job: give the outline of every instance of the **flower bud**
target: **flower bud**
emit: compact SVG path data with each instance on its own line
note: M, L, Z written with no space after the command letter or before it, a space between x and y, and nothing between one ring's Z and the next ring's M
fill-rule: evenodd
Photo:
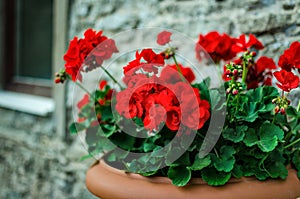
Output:
M237 95L238 94L238 90L237 89L233 89L232 93L233 95Z
M279 106L276 106L274 110L275 112L276 115L278 113L280 109Z
M238 70L236 69L233 70L233 74L234 76L238 75Z
M231 71L228 69L225 71L226 75L231 75Z
M56 84L61 83L63 82L61 80L58 76L56 79L55 77L55 82Z
M229 88L226 90L226 94L229 94L231 90L231 88Z
M254 57L258 54L254 51L253 52L252 51L250 55L253 57Z
M277 102L277 98L274 98L272 101L273 105L274 104Z
M286 115L284 114L286 113L284 108L282 108L284 107L280 108L280 112L282 115Z

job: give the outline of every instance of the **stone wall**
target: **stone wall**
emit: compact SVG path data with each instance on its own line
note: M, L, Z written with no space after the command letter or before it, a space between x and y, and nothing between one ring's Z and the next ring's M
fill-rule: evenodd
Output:
M85 29L91 27L97 30L102 29L106 35L111 36L122 31L134 28L153 27L171 28L189 36L196 41L199 33L206 33L215 30L237 36L242 33L252 33L258 36L266 46L264 52L278 60L279 55L292 41L300 39L300 0L196 0L192 1L186 0L105 0L70 0L70 10L69 39L76 35L81 36ZM61 198L65 199L78 198L82 199L95 198L89 194L84 185L85 171L92 162L92 160L82 162L78 160L85 153L78 138L67 136L63 138L58 138L54 130L55 123L53 117L40 117L0 108L0 159L1 165L0 172L1 176L0 187L1 191L0 198L9 199ZM124 45L129 41L124 41Z
M85 172L89 165L93 162L92 160L83 162L78 159L86 154L83 145L79 139L75 137L71 138L58 138L54 130L54 125L53 116L42 117L0 108L0 116L0 174L1 178L0 185L0 199L38 199L42 198L49 199L55 198L59 199L90 198L95 198L85 189Z
M76 35L81 35L85 29L91 27L97 30L102 29L106 35L111 36L122 31L134 28L155 27L169 28L184 33L197 41L199 33L203 34L213 30L227 33L233 36L238 36L242 33L251 33L256 35L266 46L265 52L276 59L279 55L292 41L300 39L300 13L299 8L300 4L300 0L208 0L149 0L145 1L135 0L104 0L100 1L92 0L75 0L71 7L70 38Z

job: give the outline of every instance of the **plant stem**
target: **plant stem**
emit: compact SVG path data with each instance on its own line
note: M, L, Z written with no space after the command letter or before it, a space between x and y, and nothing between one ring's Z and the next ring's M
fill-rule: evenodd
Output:
M247 69L245 62L243 62L243 69L242 78L242 82L246 83L247 75L248 71L248 67Z
M300 110L300 102L299 100L297 108L297 112L299 112Z
M219 155L215 147L214 150L214 151L217 157L219 158Z
M76 81L75 80L75 84L88 94L91 98L92 96L92 95L86 88L82 86L82 84Z
M239 107L239 103L240 93L238 93L236 97L237 101L236 110L236 114L238 111Z
M298 139L284 147L284 149L288 148L299 142L300 142L300 138L298 138Z
M275 112L274 118L273 116L272 124L274 124L276 117L277 114Z
M185 79L180 68L176 59L175 55L175 53L172 57L176 66L178 72L179 72L181 80L184 82L185 82Z
M109 71L108 71L103 67L101 66L100 68L108 75L111 80L113 80L113 82L117 84L120 88L122 91L124 89L118 81L111 75Z

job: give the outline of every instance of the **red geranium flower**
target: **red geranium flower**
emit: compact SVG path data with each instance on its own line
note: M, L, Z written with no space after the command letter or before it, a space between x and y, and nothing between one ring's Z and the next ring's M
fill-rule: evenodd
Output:
M182 80L181 79L179 72L178 72L176 64L172 65L168 65L164 67L161 73L160 79L164 82L169 83L174 83ZM179 67L181 71L184 78L190 83L194 80L195 80L195 76L192 70L188 67L184 67L180 64L178 64Z
M108 59L111 58L112 54L118 52L118 49L116 48L115 41L111 39L108 39L106 40L95 47L95 49L91 52L91 56L94 56L97 64L100 65L102 65L103 61Z
M180 108L176 106L174 106L170 108L167 113L166 125L170 130L174 131L178 130L179 127L181 122L181 115Z
M71 41L68 50L64 56L66 72L68 74L71 76L73 81L77 80L82 81L81 70L86 72L92 70L97 67L101 66L104 60L109 59L113 53L118 52L117 47L116 49L115 43L112 39L108 39L107 37L102 35L102 31L97 32L91 29L87 29L84 34L84 38L78 40L77 36ZM86 67L81 69L83 62Z
M239 38L235 40L236 43L232 46L232 50L237 53L239 52L243 52L248 50L249 48L253 47L257 49L258 50L260 50L264 48L263 44L253 35L251 34L249 34L249 40L250 41L246 42L246 35L244 34L242 34Z
M201 53L205 50L215 62L219 62L220 60L224 60L226 61L231 59L236 56L236 53L232 51L232 46L235 42L235 40L224 33L225 34L220 35L218 32L214 31L204 35L200 34L198 42L197 42L195 50L196 50L196 56L201 62L202 58Z
M269 58L265 56L263 56L259 58L256 63L256 69L257 73L261 73L265 71L267 69L276 69L276 65L272 58Z
M78 109L80 109L84 106L89 103L89 95L87 94L86 93L83 97L77 104Z
M298 87L299 83L299 77L295 75L291 72L289 72L285 70L280 70L282 71L278 71L274 72L274 74L275 78L280 82L275 84L284 91L288 92L293 89Z
M157 54L151 49L143 49L140 54L137 50L135 55L136 59L128 63L127 66L123 67L123 70L125 75L130 71L129 75L133 74L135 71L141 68L148 72L152 72L157 73L158 69L153 66L163 66L164 64L164 58L162 55L158 54ZM146 62L141 62L142 57Z
M289 49L285 50L283 54L281 55L279 59L278 64L281 68L287 71L291 71L293 69L291 68L296 68L300 69L300 42L296 41L292 43Z
M164 45L170 42L170 38L172 34L172 33L167 31L163 31L157 35L157 43L160 45Z
M102 80L101 82L100 80L99 86L100 90L103 90L107 84L107 81L106 80Z

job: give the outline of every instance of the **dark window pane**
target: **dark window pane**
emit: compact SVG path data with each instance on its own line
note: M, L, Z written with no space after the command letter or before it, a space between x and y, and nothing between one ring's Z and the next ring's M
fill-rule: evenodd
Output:
M17 7L17 55L16 76L20 76L50 79L52 74L51 68L52 40L52 6L53 0L18 0Z

